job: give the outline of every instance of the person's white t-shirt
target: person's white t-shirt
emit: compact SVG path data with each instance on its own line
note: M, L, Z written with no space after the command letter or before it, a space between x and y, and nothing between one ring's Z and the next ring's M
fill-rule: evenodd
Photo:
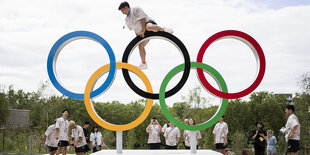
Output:
M152 124L148 130L145 131L148 133L149 133L148 142L148 144L155 143L159 143L161 142L160 137L160 133L161 133L160 129L158 125L154 125Z
M92 141L92 145L93 147L102 145L103 142L101 140L102 135L100 131L93 133L91 133L90 138L91 143Z
M202 138L201 135L200 131L194 131L184 130L184 134L183 134L185 145L188 147L190 147L190 138L191 138L190 134L191 136L190 132L194 132L196 134L193 134L197 137L195 138L196 140L196 144L198 144L198 143L197 139L201 139Z
M167 128L164 134L165 139L166 141L166 145L171 146L176 146L178 141L177 140L180 136L180 129L179 131L178 127L173 127L175 128L168 127L170 128Z
M47 146L54 147L58 147L58 145L55 137L56 133L56 131L55 124L51 125L47 128L47 129L45 133L46 139L45 145Z
M288 139L296 140L300 140L300 128L301 126L296 115L295 114L291 114L288 118L287 122L285 126L286 130L287 130L286 135L285 137L289 137L288 136L291 132L293 128L297 125L298 125L297 130L296 130L294 135L290 138Z
M81 126L77 125L76 126L76 127L72 129L72 132L71 137L74 138L74 144L77 140L78 142L78 140L81 136L82 138L76 146L78 148L86 145L86 143L87 145L86 140L83 129Z
M219 121L215 126L213 132L211 133L215 134L216 138L215 136L215 143L224 143L225 141L225 135L228 134L228 125L224 122L220 123Z
M130 30L134 30L136 34L138 34L139 35L142 31L142 24L141 19L145 18L146 20L146 22L152 20L140 7L132 7L134 8L130 8L130 12L128 16L125 19L126 24L127 26Z
M68 129L69 125L67 120L65 118L61 117L57 119L55 126L55 128L58 128L59 129L58 134L58 140L61 141L68 141Z

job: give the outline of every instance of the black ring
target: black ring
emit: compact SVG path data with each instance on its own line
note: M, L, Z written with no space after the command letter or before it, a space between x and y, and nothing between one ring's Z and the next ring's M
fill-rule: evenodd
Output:
M147 31L144 38L142 38L139 36L135 37L128 45L125 50L122 58L122 62L126 63L128 62L128 58L133 49L139 41L143 40L143 39L154 36L158 36L163 37L168 39L174 43L178 46L182 53L184 57L185 62L185 66L183 74L181 79L177 85L173 88L165 93L165 97L169 97L173 95L179 91L184 85L188 78L190 73L191 64L189 54L185 46L184 45L178 38L171 34L166 32L161 31L157 32L151 32ZM142 90L135 85L130 77L129 73L127 69L122 69L123 75L126 82L133 91L139 95L145 98L154 99L159 99L159 94L155 94L146 92Z

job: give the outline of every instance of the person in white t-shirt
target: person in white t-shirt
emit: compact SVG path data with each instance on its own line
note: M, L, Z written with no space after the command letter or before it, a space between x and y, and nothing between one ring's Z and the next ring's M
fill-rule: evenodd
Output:
M66 155L67 145L68 147L70 142L71 142L69 138L69 130L68 132L69 125L67 119L67 118L69 114L67 110L66 109L62 111L62 117L58 118L55 125L56 130L55 134L55 138L57 142L58 140L58 147L56 153L56 155L59 155L61 150L63 155Z
M156 32L161 31L165 31L173 34L173 30L171 28L167 28L158 26L156 22L152 19L139 7L133 7L131 8L128 2L124 2L122 3L121 3L118 9L124 14L126 15L125 21L127 26L130 30L134 30L136 35L141 37L144 38L145 32L148 31ZM150 40L146 40L139 44L139 48L140 56L142 61L141 65L138 66L139 69L146 69L148 68L146 62L146 52L144 47L146 46L149 41Z
M199 139L201 139L201 135L200 131L194 131L184 130L184 134L183 135L185 144L185 148L188 149L190 149L191 141L191 134L193 131L196 138L195 138L196 140L196 144L197 144L196 146L198 150ZM194 119L192 118L190 119L189 120L189 125L196 125L196 123Z
M289 154L292 155L296 155L299 149L300 134L300 130L301 126L296 115L294 113L295 109L293 105L288 105L285 110L286 115L288 115L289 116L286 124L280 131L285 133L285 137L288 144L287 152L291 153Z
M72 133L71 136L74 140L73 141L73 146L75 147L75 151L77 155L82 155L86 152L88 151L88 147L86 141L86 140L83 129L81 126L77 125L76 125L74 121L70 121L69 124L70 128L72 129Z
M48 147L50 154L50 155L54 155L56 152L58 145L57 140L56 142L55 135L56 131L55 124L53 124L49 126L46 131L44 135L44 137L42 143L46 145Z
M228 127L227 123L224 122L224 116L222 116L217 124L216 124L212 133L214 134L214 144L215 146L217 151L222 153L225 154L225 150L224 149L226 148L227 142Z
M160 149L161 142L160 137L160 133L161 135L162 128L158 122L158 119L155 117L154 116L151 120L151 122L146 129L146 131L149 135L147 145L148 143L149 149Z
M179 143L180 135L180 131L177 126L176 128L170 121L170 127L166 129L165 133L164 134L166 145L166 149L177 149L178 143Z
M96 126L94 127L93 128L92 132L90 136L90 141L92 144L92 148L93 152L97 152L98 151L102 149L100 148L106 145L104 144L101 132L99 131L97 126Z

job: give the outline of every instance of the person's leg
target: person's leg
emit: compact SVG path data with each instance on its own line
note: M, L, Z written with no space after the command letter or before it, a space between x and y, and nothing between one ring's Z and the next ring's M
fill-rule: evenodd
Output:
M55 148L56 147L51 147L50 155L55 155L56 151L57 151L57 147Z
M62 155L66 155L67 146L63 146L62 149Z
M224 149L220 149L220 153L225 154L225 150Z
M147 23L146 26L146 30L149 31L157 32L160 31L164 31L164 28L152 23Z
M145 47L149 41L150 40L145 40L147 41L142 41L144 42L140 43L138 47L139 47L140 56L142 61L142 62L146 62L146 54Z
M57 148L56 155L59 155L62 148L62 147L58 146L60 147Z

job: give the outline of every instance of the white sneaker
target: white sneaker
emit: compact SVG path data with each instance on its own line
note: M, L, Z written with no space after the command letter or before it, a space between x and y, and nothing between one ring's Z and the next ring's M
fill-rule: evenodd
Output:
M138 66L137 66L140 70L145 69L149 68L148 67L146 63L142 63Z
M171 28L164 28L164 31L169 33L173 34L173 29Z

